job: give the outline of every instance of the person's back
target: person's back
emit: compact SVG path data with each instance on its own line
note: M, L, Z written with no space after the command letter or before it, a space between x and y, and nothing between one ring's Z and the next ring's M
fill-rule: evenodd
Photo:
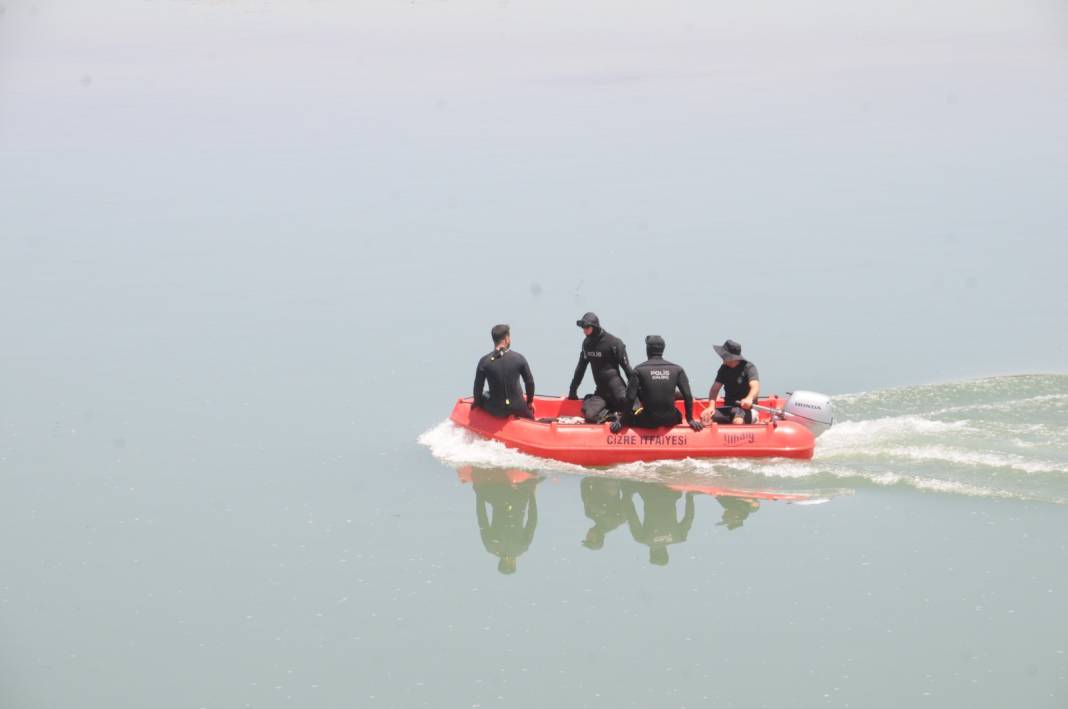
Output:
M677 391L682 395L684 405L686 421L696 432L702 429L701 423L693 420L693 399L686 373L682 367L663 358L665 343L662 337L652 335L645 338L648 360L635 367L627 391L624 423L635 426L651 428L663 426L673 426L681 423L682 417L675 404ZM637 412L631 413L636 400L641 401L641 407Z
M495 350L481 358L476 369L473 408L482 408L492 415L503 418L512 415L524 418L534 418L530 409L534 395L534 381L527 361L521 354L510 350L510 330L507 325L498 325L492 329ZM484 395L483 390L487 384L489 389L488 396ZM519 388L521 378L523 382L523 389Z
M677 390L681 388L688 392L689 388L684 370L679 366L660 357L654 357L635 367L636 395L641 404L641 408L634 418L644 420L642 425L651 427L660 426L673 426L682 422L682 416L675 404ZM692 413L692 394L691 397L690 395Z

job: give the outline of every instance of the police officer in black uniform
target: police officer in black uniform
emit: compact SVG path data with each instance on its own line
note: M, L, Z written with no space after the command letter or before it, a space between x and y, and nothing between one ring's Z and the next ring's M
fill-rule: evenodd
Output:
M520 353L511 351L510 327L505 323L493 327L491 331L495 349L480 359L476 370L472 408L482 408L493 416L504 418L510 415L529 419L533 417L530 407L533 403L535 389L534 380L526 359ZM483 387L488 382L489 388L488 397L483 394ZM518 382L522 377L524 390L520 390Z
M627 389L623 420L614 422L611 427L613 433L621 430L623 424L645 428L654 428L664 426L673 426L681 423L682 417L675 405L676 390L682 394L687 424L695 431L702 431L703 425L693 417L693 398L686 373L682 367L664 359L665 341L661 336L649 335L645 340L648 360L635 367ZM641 408L633 412L634 401L640 399Z
M603 421L609 412L622 412L625 406L627 385L621 374L621 369L629 383L633 375L624 344L621 340L602 329L595 313L587 312L575 323L584 330L585 337L577 366L569 390L569 399L578 399L578 388L584 376L587 366L591 366L596 387L593 397L588 397L582 407L587 421L594 422Z

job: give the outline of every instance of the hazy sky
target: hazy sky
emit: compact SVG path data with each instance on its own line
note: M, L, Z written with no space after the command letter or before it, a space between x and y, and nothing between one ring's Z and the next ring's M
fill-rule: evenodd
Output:
M1068 11L1064 2L822 3L562 2L9 2L0 18L0 154L3 317L31 360L38 348L84 348L98 337L133 337L140 322L181 333L204 317L263 319L262 345L273 341L269 320L286 309L342 323L355 335L438 350L441 378L458 369L465 390L470 360L493 321L510 321L561 392L577 345L567 324L591 307L635 347L647 332L660 331L683 362L707 361L712 343L738 338L793 385L809 376L836 390L1014 371L1064 370L1068 188Z

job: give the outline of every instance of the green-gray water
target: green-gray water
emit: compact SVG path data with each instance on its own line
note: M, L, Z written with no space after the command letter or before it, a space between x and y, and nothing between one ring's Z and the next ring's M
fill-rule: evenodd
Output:
M411 440L385 446L295 432L256 436L256 416L213 419L209 414L129 417L116 440L113 414L99 410L35 427L5 420L3 537L8 569L2 588L4 693L9 706L451 706L692 706L715 702L733 706L1060 706L1065 696L1065 544L1066 450L1063 439L1068 379L1048 376L996 379L839 397L841 422L821 439L813 462L687 462L587 471L529 458L431 423L424 439L448 464ZM811 495L801 502L758 500L730 489ZM1019 423L1003 418L1004 391L1016 392L1006 402L1029 412Z
M741 4L710 2L413 2L225 2L8 0L0 5L0 618L0 705L5 709L308 707L1063 707L1068 700L1066 379L1068 67L1064 7L1046 2ZM589 309L640 358L642 337L657 332L703 394L717 366L711 347L733 337L759 366L766 392L806 388L833 394L838 418L810 462L689 462L585 472L470 439L443 422L457 396L466 394L492 324L508 321L544 395L565 393L582 338L573 321ZM770 491L803 499L759 499Z

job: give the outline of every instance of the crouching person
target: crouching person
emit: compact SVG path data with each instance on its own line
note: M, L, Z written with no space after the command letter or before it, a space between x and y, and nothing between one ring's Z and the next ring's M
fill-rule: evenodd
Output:
M695 432L703 429L702 423L693 419L693 399L686 373L682 367L663 359L665 343L661 336L651 335L645 338L648 360L636 367L628 385L626 403L622 420L614 422L610 428L616 433L625 425L646 428L678 425L683 419L675 404L677 390L683 398L686 422ZM635 400L640 400L641 406L637 411L633 411Z

